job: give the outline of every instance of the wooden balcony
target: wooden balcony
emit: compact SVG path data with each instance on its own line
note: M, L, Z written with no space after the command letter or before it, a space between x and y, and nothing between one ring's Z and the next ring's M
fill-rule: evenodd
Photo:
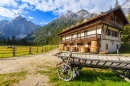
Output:
M83 41L81 42L85 41L89 41L101 39L101 34L97 34L97 37L96 34L93 34L91 35L84 36L72 38L59 41L59 43L63 43L74 42L80 42Z
M110 24L119 28L123 28L121 29L125 28L121 25L115 22L116 21L109 20L109 22Z

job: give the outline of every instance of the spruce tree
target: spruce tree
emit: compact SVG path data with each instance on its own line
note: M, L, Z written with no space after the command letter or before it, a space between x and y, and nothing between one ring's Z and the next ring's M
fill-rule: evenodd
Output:
M125 44L126 45L128 40L129 42L130 40L130 24L127 24L129 25L125 25L124 28L124 29L121 33L121 39ZM130 23L130 9L129 7L128 14L127 18L129 22Z
M112 6L110 6L110 10L112 10Z
M130 6L129 8L127 18L130 24Z
M119 6L118 0L116 0L115 7Z

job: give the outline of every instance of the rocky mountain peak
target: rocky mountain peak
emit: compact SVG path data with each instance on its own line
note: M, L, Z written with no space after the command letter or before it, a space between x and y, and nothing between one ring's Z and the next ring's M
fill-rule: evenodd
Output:
M73 13L70 9L68 12L68 14Z
M91 18L91 15L97 16L95 14L87 12L89 11L82 9L81 10L75 13L71 12L73 11L69 11L64 15L62 15L58 18L56 19L59 20L65 19L72 18L76 19L81 17L84 18L89 18L87 19Z
M90 13L86 10L82 9L81 10L76 13L78 14L80 14L85 13L83 14L88 13Z
M27 21L25 17L22 17L21 15L15 18L16 19L10 20L12 21L4 25L0 26L0 31L1 35L5 38L9 38L7 37L11 38L9 37L14 36L17 38L21 38L25 37L28 33L34 30L36 30L34 29L41 27L38 25L36 25L30 21Z
M129 8L130 6L130 0L126 0L122 5L122 8Z
M130 0L126 0L121 6L123 10L126 15L128 14L128 10L130 6Z

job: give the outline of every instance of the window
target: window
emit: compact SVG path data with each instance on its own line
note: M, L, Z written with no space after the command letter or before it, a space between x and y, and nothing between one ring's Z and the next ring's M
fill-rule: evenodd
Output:
M106 29L106 35L111 35L111 30L110 29Z
M106 29L106 35L108 35L108 29Z
M87 36L87 31L84 31L84 36Z
M106 50L108 50L108 44L106 44Z
M118 32L114 31L115 35L115 37L117 37L117 33Z
M111 31L112 30L108 29L108 35L111 35Z
M112 36L114 36L114 31L112 31Z
M117 45L117 50L118 48L118 43Z
M81 36L79 35L81 34L77 33L77 38Z
M110 18L112 21L114 19L112 15Z

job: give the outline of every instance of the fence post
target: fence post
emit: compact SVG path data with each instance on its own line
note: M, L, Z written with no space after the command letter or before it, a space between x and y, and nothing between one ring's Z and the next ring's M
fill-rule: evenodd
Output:
M38 52L38 45L37 47L37 54Z
M48 51L48 47L47 45L47 49Z
M15 56L15 46L13 46L13 56Z
M29 53L31 53L31 45L29 48Z
M45 47L45 52L46 50L46 45Z
M43 51L43 45L42 47L42 53Z

